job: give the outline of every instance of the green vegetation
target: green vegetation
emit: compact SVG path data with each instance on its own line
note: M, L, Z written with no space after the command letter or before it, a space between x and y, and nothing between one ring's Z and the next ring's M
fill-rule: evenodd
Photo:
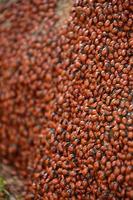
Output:
M7 1L8 0L0 0L0 3L3 3Z
M0 193L2 193L3 192L5 188L6 182L3 177L0 177Z
M0 199L2 200L6 200L10 199L10 197L9 199L10 195L6 188L6 182L4 178L0 176Z

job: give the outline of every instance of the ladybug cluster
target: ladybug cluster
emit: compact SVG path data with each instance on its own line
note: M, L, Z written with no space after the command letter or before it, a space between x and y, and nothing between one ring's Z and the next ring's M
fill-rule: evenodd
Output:
M74 0L69 17L64 23L60 21L61 16L58 16L57 9L58 0L19 0L14 3L8 2L0 5L0 156L4 162L12 163L19 173L25 178L26 191L25 200L67 200L129 200L133 198L133 156L133 59L132 55L133 39L133 7L132 0Z

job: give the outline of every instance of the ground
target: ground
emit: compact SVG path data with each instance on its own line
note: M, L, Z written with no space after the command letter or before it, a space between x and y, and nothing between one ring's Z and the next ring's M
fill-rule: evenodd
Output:
M13 168L10 167L4 164L0 164L0 200L22 200L23 198L22 189L23 191L23 182L19 179L17 175L15 175Z

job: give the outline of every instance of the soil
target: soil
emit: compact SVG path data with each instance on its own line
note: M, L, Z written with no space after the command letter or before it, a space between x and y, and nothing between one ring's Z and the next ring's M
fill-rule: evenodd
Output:
M15 173L13 168L8 166L4 164L1 164L0 162L0 200L23 200L23 184L24 184L22 180L20 180L20 178L15 174L17 173Z

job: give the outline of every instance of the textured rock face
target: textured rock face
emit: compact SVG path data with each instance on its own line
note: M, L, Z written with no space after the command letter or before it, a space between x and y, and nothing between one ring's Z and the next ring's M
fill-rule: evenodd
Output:
M132 102L133 76L131 49L133 44L132 37L132 12L133 8L130 0L78 0L73 2L70 15L64 24L58 11L57 12L58 1L54 0L33 0L29 1L21 0L16 3L0 5L0 26L0 153L1 157L13 163L18 170L27 180L27 194L25 199L45 200L49 199L54 200L58 199L62 200L69 199L75 200L79 199L84 200L116 200L118 199L129 200L133 198L132 184L133 172L132 174L133 132L132 124L133 122L133 106Z

